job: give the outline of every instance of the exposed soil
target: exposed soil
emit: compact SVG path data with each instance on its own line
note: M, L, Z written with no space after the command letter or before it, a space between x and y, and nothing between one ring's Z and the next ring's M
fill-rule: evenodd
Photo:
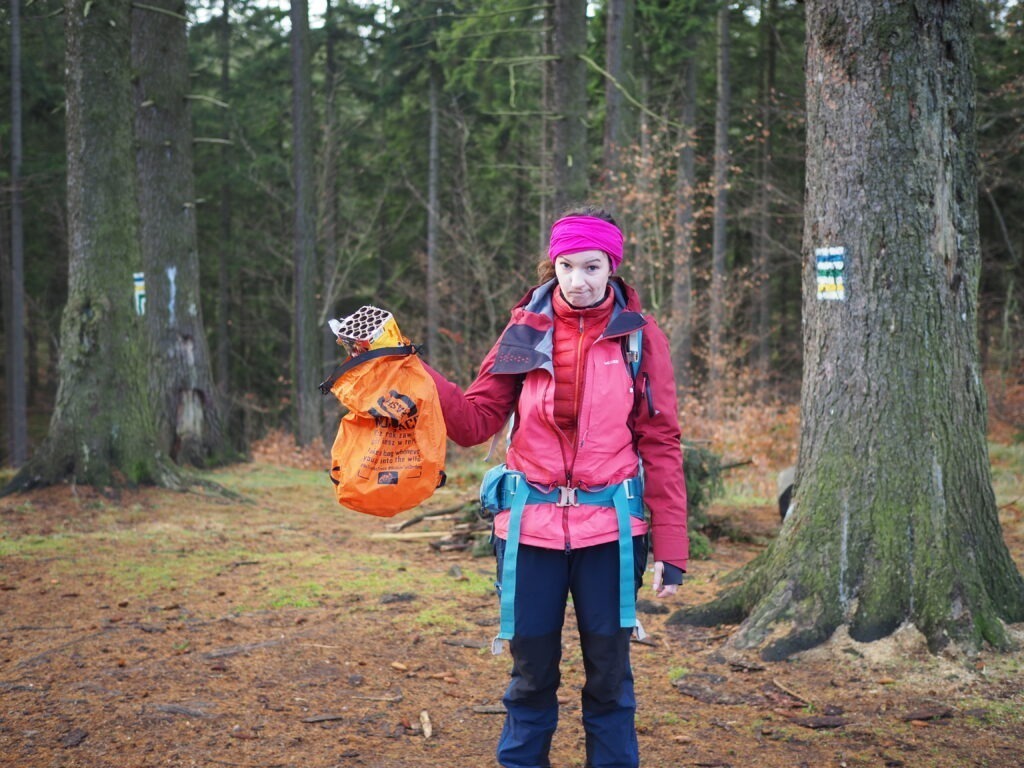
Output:
M0 501L0 765L26 767L252 766L405 768L492 767L509 656L492 656L487 647L497 628L492 559L437 544L458 525L452 519L426 520L402 531L420 538L381 538L390 522L338 509L323 475L254 462L212 476L248 498L245 503L203 493L177 494L153 489L113 494L64 486ZM912 629L868 646L842 638L781 664L722 650L731 628L677 630L666 626L667 609L710 598L723 576L754 556L778 527L775 509L765 506L729 512L729 526L737 540L718 539L712 559L694 562L686 586L669 602L645 602L642 617L649 641L633 645L642 764L648 768L846 766L1019 766L1024 764L1024 709L1019 654L931 658ZM584 765L578 702L583 673L570 614L566 627L561 722L551 757L556 768ZM1024 521L1019 505L1003 508L1006 537L1020 565L1024 551ZM431 500L431 508L451 507L472 496L471 482L455 482Z

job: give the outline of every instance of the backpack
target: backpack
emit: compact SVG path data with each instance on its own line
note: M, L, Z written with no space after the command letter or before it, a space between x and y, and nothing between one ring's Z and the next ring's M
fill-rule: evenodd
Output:
M355 511L383 517L390 517L419 505L445 483L446 431L436 386L417 356L418 348L406 345L376 348L347 359L319 387L323 394L332 393L348 410L341 420L331 451L330 475L340 504Z
M641 382L639 378L640 367L642 356L642 343L643 333L641 328L629 334L623 342L623 354L629 367L635 391L638 387L640 391L635 393L638 401L642 398L647 404L648 415L653 417L655 413L649 379L646 372Z

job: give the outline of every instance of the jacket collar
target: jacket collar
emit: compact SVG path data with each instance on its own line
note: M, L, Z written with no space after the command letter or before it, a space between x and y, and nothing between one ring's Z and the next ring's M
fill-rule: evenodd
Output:
M552 355L553 349L553 324L554 320L553 291L557 289L557 280L553 279L530 290L512 311L512 319L499 340L493 368L493 373L506 374L520 374L540 368L553 373ZM639 298L635 291L619 277L613 277L610 282L615 298L611 318L600 338L612 338L626 335L644 326L647 322L640 312Z

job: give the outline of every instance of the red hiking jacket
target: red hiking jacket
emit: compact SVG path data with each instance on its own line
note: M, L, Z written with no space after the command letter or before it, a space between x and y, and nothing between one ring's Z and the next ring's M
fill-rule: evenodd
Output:
M509 468L523 472L530 482L547 491L562 485L593 491L637 475L641 459L644 467L644 502L649 511L654 558L685 570L688 556L685 491L675 386L667 339L653 319L642 315L636 292L617 277L610 282L616 302L606 328L583 356L575 440L556 425L554 414L554 369L552 360L554 313L551 300L558 283L553 280L530 291L513 310L510 322L484 360L477 378L465 392L427 366L436 383L449 437L464 447L484 443L500 430L510 415L514 415L506 460ZM521 523L521 543L566 550L617 540L617 522L614 508L590 506L558 507L553 504L528 504ZM623 339L638 328L643 328L641 364L635 383L623 352ZM507 537L507 510L495 517L495 535ZM633 535L646 532L647 523L633 518Z

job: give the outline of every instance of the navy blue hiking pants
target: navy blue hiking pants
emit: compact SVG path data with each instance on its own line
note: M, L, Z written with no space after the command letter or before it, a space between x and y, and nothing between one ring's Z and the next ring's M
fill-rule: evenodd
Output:
M634 719L636 706L629 654L632 629L619 627L619 562L617 541L569 552L519 545L514 615L515 627L510 646L513 663L510 683L503 699L507 713L497 750L498 761L503 768L549 768L549 750L558 719L557 691L560 681L561 638L568 595L572 596L579 632L586 678L581 697L583 723L586 735L586 768L637 768L639 761ZM640 588L647 557L647 536L633 538L635 587ZM506 541L496 539L497 574L500 583Z

